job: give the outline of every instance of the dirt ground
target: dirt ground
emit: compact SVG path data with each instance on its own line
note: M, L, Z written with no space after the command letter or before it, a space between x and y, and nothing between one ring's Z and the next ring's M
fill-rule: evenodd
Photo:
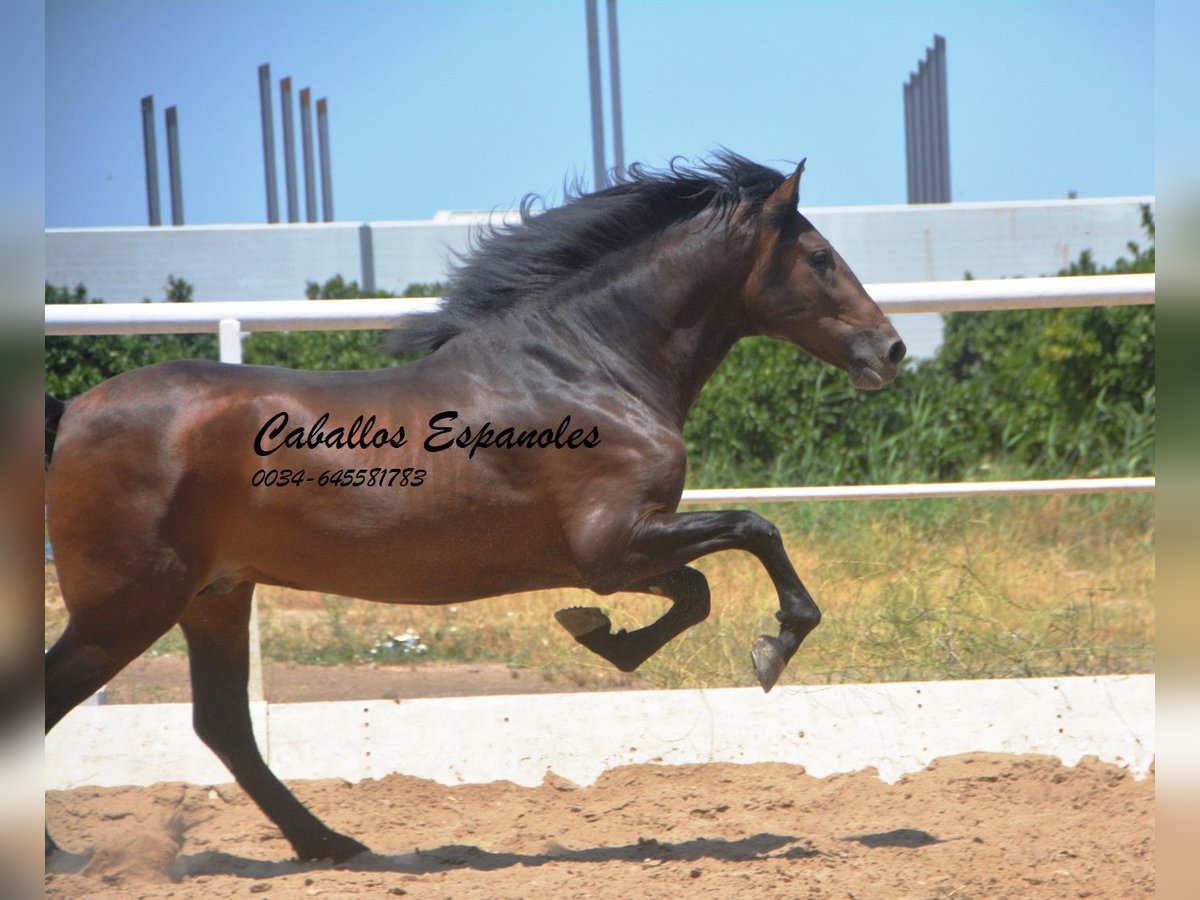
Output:
M948 758L889 787L869 771L816 779L786 765L635 766L608 771L593 787L581 788L552 778L536 789L506 783L452 787L403 776L363 782L295 782L294 791L330 824L366 842L375 851L341 866L295 862L286 843L236 787L162 784L149 788L80 789L47 795L47 823L65 849L94 852L90 860L59 855L45 881L46 897L240 897L259 892L278 897L404 896L439 898L650 898L686 896L788 898L1130 898L1154 894L1154 777L1137 781L1123 771L1091 760L1067 769L1052 758L977 755Z
M1048 757L974 754L939 760L926 770L886 786L872 770L817 779L787 765L631 766L610 771L586 789L551 776L537 789L505 782L451 787L400 775L354 784L333 780L291 783L294 792L333 827L365 842L373 852L342 865L296 862L282 837L235 785L195 786L173 783L144 788L85 788L47 793L46 824L64 850L48 862L45 897L239 897L260 893L283 898L378 896L449 898L663 898L685 896L769 898L1127 898L1153 895L1155 887L1154 775L1139 781L1123 770L1090 759L1071 769ZM336 668L268 665L264 678L268 699L278 702L569 690L537 674L504 666ZM186 661L169 658L140 660L109 687L109 702L175 702L187 700Z

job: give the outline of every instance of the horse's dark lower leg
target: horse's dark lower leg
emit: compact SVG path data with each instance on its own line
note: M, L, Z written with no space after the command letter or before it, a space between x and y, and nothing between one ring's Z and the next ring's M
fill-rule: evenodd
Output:
M240 584L227 594L194 597L179 623L187 640L192 685L194 726L198 735L226 765L237 782L288 839L300 860L328 858L341 861L368 850L363 844L330 829L303 806L267 767L256 745L251 724L247 686L249 671L248 626L253 584Z
M655 622L631 632L622 630L613 634L609 618L596 607L578 607L557 611L556 618L579 643L625 672L633 671L671 640L686 629L703 621L709 615L710 595L706 577L696 569L684 566L661 575L650 577L625 589L634 592L646 592L664 596L672 601L672 606Z
M787 557L778 529L764 518L748 510L664 514L642 520L631 535L624 553L616 559L596 560L594 580L600 586L615 582L639 580L638 567L683 566L699 557L723 550L738 549L753 553L763 565L777 590L780 608L776 616L781 625L779 637L761 636L752 645L751 659L757 677L764 690L770 691L804 639L820 623L820 611Z

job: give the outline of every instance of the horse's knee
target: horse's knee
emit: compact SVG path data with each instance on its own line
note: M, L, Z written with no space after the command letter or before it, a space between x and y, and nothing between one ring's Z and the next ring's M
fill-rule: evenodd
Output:
M744 511L741 520L736 527L744 541L748 544L766 544L782 546L782 536L777 526L769 520L753 511Z

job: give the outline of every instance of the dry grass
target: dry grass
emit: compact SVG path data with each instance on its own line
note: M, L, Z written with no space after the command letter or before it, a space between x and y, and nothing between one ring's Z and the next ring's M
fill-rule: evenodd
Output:
M783 676L782 683L1000 677L1152 671L1153 665L1153 500L1146 497L1109 497L839 504L761 510L780 524L793 562L826 615ZM575 644L553 621L553 611L565 605L600 605L619 627L633 629L655 618L666 607L659 597L625 594L601 598L583 591L544 591L446 607L395 606L261 587L258 594L264 656L271 659L335 664L368 661L495 660L551 671L579 683L603 686L614 670ZM753 685L747 650L755 634L774 631L775 592L758 562L746 553L724 553L698 561L713 587L713 613L709 620L672 642L639 671L650 684L663 687L712 687ZM61 630L64 616L52 577L48 582L46 618L47 642ZM183 652L182 638L172 631L151 652Z

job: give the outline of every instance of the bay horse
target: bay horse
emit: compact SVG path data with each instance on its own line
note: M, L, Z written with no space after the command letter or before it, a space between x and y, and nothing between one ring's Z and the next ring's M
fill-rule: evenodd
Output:
M449 604L514 592L564 587L652 593L671 602L659 619L635 631L615 631L598 607L561 609L555 617L579 644L628 672L710 612L708 581L689 562L720 550L745 549L762 562L778 594L780 634L755 639L750 661L767 691L821 617L770 522L751 511L676 512L685 478L684 420L702 388L737 339L758 334L786 340L846 372L856 388L876 390L894 379L906 346L840 255L797 209L803 162L789 176L726 151L701 164L652 171L633 165L615 185L537 213L524 201L519 222L490 231L455 270L438 311L417 316L396 333L397 347L433 351L403 366L374 371L316 372L191 360L162 363L115 376L67 404L49 404L46 423L57 435L47 479L48 526L69 623L44 660L47 730L178 622L188 643L195 730L303 859L347 859L367 848L321 823L269 770L255 745L248 708L248 621L254 584L271 584L393 603Z

